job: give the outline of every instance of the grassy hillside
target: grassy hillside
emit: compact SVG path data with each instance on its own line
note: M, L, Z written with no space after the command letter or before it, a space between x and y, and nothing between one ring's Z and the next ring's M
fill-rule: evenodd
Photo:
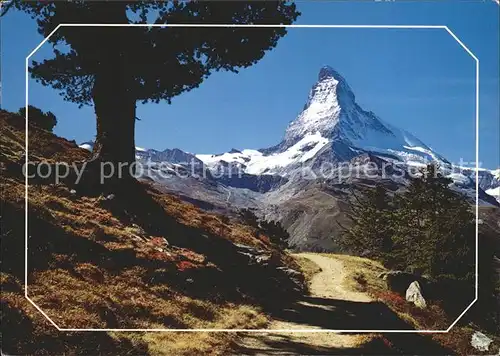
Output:
M251 246L269 255L277 266L296 267L294 260L273 247L265 236L238 222L203 212L195 206L160 192L144 182L138 182L111 196L82 196L68 185L29 181L28 295L60 328L254 328L265 327L267 320L261 308L290 296L291 283L274 269L249 264L235 243ZM179 354L219 354L230 345L233 334L128 332L59 332L24 297L24 177L21 170L24 159L24 118L0 110L1 138L0 142L2 243L2 350L8 354ZM71 142L34 127L29 127L29 161L67 162L82 161L90 154Z

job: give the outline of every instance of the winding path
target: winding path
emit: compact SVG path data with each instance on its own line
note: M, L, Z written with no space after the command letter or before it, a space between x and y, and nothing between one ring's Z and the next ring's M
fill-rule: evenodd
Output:
M309 259L321 268L321 272L314 275L311 281L310 287L311 297L320 297L339 300L343 300L359 302L371 302L372 300L367 294L346 289L343 282L346 276L343 262L333 257L327 257L322 255L309 253L296 254L296 255Z
M310 297L297 303L296 310L291 310L290 314L301 313L309 314L304 317L287 317L287 310L285 310L282 317L278 316L271 322L269 329L281 330L286 329L319 329L330 328L320 325L328 321L323 319L328 317L328 313L335 314L338 307L337 302L342 301L361 303L371 303L371 298L366 294L345 289L342 282L345 277L344 266L340 260L312 253L302 253L296 255L307 258L315 263L321 268L321 272L313 276L310 285ZM361 335L333 333L299 332L281 332L277 333L255 333L242 335L240 355L289 355L319 353L336 350L340 353L346 349L354 349L370 337Z
M343 281L346 277L344 263L333 255L329 257L311 253L302 253L296 255L309 259L322 269L311 279L309 295L290 305L283 305L281 309L271 312L272 319L269 328L277 331L258 333L241 333L235 348L237 355L358 355L362 354L375 355L416 354L449 355L454 353L438 344L427 335L412 333L371 334L365 333L307 332L283 332L278 330L288 329L311 330L325 329L334 330L391 330L414 329L384 304L371 298L367 294L347 289Z

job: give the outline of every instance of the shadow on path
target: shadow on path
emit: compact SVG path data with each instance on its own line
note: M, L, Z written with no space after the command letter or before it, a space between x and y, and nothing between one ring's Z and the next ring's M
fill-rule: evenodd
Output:
M272 338L267 338L263 339L260 334L253 334L245 337L256 340L257 347L236 347L233 355L246 355L250 356L257 355L368 355L398 355L399 353L385 344L382 339L376 338L358 347L349 348L329 346L321 346L303 342L304 338L300 341L295 337L290 334L283 334L275 334Z
M392 330L412 329L412 327L401 319L391 310L384 304L380 302L358 302L317 297L304 297L299 301L292 304L285 308L270 312L274 319L300 324L305 328L310 327L319 327L323 329L352 330L377 330L381 329Z
M260 333L244 334L245 340L244 345L235 345L235 354L248 355L351 355L369 354L374 355L393 355L397 354L412 355L452 355L452 351L443 347L432 340L430 336L421 334L389 333L384 334L378 333L370 340L360 345L351 348L347 348L335 346L335 334L326 334L320 342L308 342L308 338L315 338L319 333L269 333L264 335ZM289 323L295 328L305 329L314 328L338 330L409 330L414 329L385 305L379 302L360 302L314 297L304 297L299 301L277 310L269 311L274 320ZM356 333L341 333L344 335Z

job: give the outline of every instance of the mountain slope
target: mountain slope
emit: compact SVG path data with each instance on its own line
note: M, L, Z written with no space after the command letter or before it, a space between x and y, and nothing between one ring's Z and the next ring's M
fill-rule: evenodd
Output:
M160 189L178 193L183 200L195 199L197 204L205 209L226 212L244 207L256 208L261 215L281 221L291 234L291 240L298 249L328 250L336 251L336 245L331 239L337 235L339 223L345 223L349 208L348 200L351 193L361 187L383 183L393 191L404 189L409 177L430 162L438 162L443 173L454 181L451 188L467 196L471 203L475 203L476 191L476 169L453 166L441 155L410 133L386 123L372 112L364 110L356 102L355 95L345 79L331 67L320 68L317 81L312 87L302 111L287 127L282 140L277 145L262 149L233 149L223 154L191 154L175 149L162 151L137 149L137 157L146 169L141 172L143 178L154 181ZM500 185L499 172L479 168L479 206L500 206L495 196Z
M345 79L331 67L326 66L320 69L317 82L312 87L302 112L288 125L283 140L273 147L258 150L246 149L240 151L236 150L217 155L203 154L196 155L210 171L219 171L221 166L231 166L234 172L255 175L278 175L289 178L311 179L308 174L313 173L327 179L339 178L339 166L361 157L371 156L370 160L365 162L368 166L371 160L381 160L382 164L393 165L393 168L405 171L418 169L431 162L439 163L443 172L454 181L454 188L475 199L475 170L471 168L453 166L441 155L410 133L385 122L373 113L362 109L355 101L355 96ZM494 198L495 188L500 187L500 179L494 175L496 171L481 169L479 173L480 198L484 204L497 204ZM403 183L395 174L391 174L390 179ZM487 196L485 190L492 194ZM364 168L358 164L357 168Z
M326 66L320 69L317 82L312 86L307 100L301 113L287 127L282 141L275 146L263 149L236 149L220 154L191 154L178 149L159 151L152 149L136 148L137 159L147 165L152 166L162 163L171 163L166 169L175 173L179 169L189 177L202 176L196 183L182 184L170 176L168 181L155 177L149 172L143 174L156 181L161 180L160 185L174 187L188 197L190 186L194 185L194 192L203 191L203 195L209 200L210 193L206 194L207 187L202 185L208 184L210 192L217 186L217 195L224 196L230 187L247 189L259 193L266 193L279 187L293 177L310 180L309 173L321 173L323 178L335 178L339 176L336 171L339 166L356 158L368 156L391 165L400 170L417 169L432 161L439 163L444 173L454 180L456 188L474 199L475 195L475 170L471 168L453 166L441 155L410 133L385 122L372 112L363 110L356 102L354 93L345 79L331 67ZM479 178L480 194L485 204L496 204L496 188L500 187L500 178L497 171L479 169ZM91 149L93 144L87 142L80 147ZM390 179L401 182L394 173ZM217 198L210 202L220 204L221 199ZM246 200L244 195L239 201ZM491 195L485 194L486 189ZM234 191L235 197L239 193ZM193 198L200 199L200 195ZM254 202L248 204L255 206ZM358 168L364 168L358 164Z
M291 257L271 244L267 237L235 219L207 213L173 196L157 190L148 183L131 184L109 196L83 196L66 184L49 184L29 179L28 232L28 295L62 328L246 328L265 327L267 320L261 309L274 300L281 300L297 293L297 286L287 274L290 266L297 268ZM25 136L24 118L0 110L0 182L2 186L1 214L2 220L2 270L0 277L2 292L2 352L6 354L51 354L162 355L223 354L234 337L207 333L199 335L195 344L190 335L179 333L123 333L89 332L74 333L58 331L24 296L24 208L25 181L22 172ZM29 131L30 160L34 162L73 162L88 159L89 153L75 144L31 125ZM267 264L254 261L255 254Z

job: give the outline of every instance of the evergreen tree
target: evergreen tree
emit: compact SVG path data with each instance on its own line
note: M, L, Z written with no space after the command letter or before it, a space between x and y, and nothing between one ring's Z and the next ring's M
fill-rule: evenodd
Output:
M288 248L288 244L289 234L278 221L267 221L264 219L259 219L253 211L247 208L239 210L239 214L242 220L246 225L250 226L255 229L256 236L263 234L268 237L270 242L279 248L282 249Z
M258 218L255 213L251 210L247 208L246 208L239 210L239 214L243 222L247 225L252 227L256 229L259 227L259 222Z
M348 229L344 229L342 239L343 247L348 250L387 262L391 260L392 246L392 238L394 225L391 201L385 189L382 185L378 184L373 188L365 190L363 195L359 196L352 190L351 212L352 226Z
M288 241L290 237L289 233L288 233L278 221L268 221L262 220L260 223L260 227L264 234L269 237L270 242L277 246L277 247L281 249L285 249L289 247Z
M421 171L421 176L412 179L406 192L399 196L396 204L398 208L395 216L397 229L393 237L394 245L394 251L398 260L421 272L434 276L447 276L454 279L461 279L472 280L474 276L475 230L474 217L471 206L463 196L448 187L452 180L443 176L436 165L431 164Z
M275 47L279 39L286 34L286 27L257 28L214 27L208 28L152 27L61 27L47 41L53 46L53 58L31 63L30 72L32 77L43 84L58 89L66 100L82 105L94 104L97 124L97 135L91 162L133 163L135 159L134 135L136 116L136 101L158 103L162 99L169 102L177 95L197 87L213 72L223 70L234 72L254 64L264 56L265 52ZM67 1L41 2L14 0L4 7L3 15L12 7L24 11L37 21L39 33L46 37L60 24L147 24L290 24L299 16L295 4L279 1Z
M52 131L55 126L57 122L56 116L50 111L45 113L40 109L34 106L28 105L28 118L29 122L45 130ZM18 112L23 118L26 116L26 107L21 107Z
M375 189L367 190L361 198L353 193L354 201L352 205L352 226L344 231L342 243L347 250L381 260L389 267L400 269L410 269L415 272L436 277L470 282L474 279L475 247L475 218L470 205L465 197L449 188L451 179L442 176L437 165L430 165L421 171L420 176L413 178L405 191L390 198L382 186L378 185Z

